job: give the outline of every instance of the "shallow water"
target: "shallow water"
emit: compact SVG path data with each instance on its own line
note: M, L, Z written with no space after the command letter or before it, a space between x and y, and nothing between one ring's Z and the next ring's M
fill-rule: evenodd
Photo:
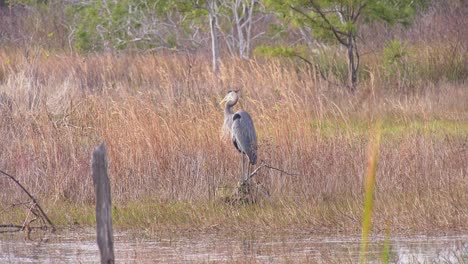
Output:
M264 235L250 234L246 236L229 236L225 234L205 233L146 235L118 232L115 236L115 251L117 263L191 263L224 262L289 263L303 262L308 263L356 263L359 259L360 238L356 236L320 236L294 233L290 234L272 234ZM99 254L94 231L90 230L63 231L30 241L24 240L21 234L0 234L0 263L99 263ZM468 235L390 237L390 263L468 263ZM385 242L385 237L373 237L369 247L369 259L373 262L380 263Z

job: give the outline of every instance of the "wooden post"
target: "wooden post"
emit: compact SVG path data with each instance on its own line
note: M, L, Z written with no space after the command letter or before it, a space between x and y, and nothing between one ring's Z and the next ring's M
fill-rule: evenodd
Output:
M103 143L94 150L92 157L92 174L96 197L96 212L97 234L97 242L99 247L101 258L101 263L109 264L115 262L114 256L113 237L112 223L111 204L110 182L108 176L108 170L107 157L105 144Z

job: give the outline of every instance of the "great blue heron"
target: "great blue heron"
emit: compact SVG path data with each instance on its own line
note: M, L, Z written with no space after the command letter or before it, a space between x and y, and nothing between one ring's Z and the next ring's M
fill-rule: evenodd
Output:
M257 161L257 137L253 121L249 113L243 110L239 110L234 113L233 110L233 106L237 103L239 98L237 92L238 91L228 91L228 93L220 103L221 104L225 102L224 117L223 132L230 135L233 143L237 150L241 153L242 159L242 183L248 183L250 168L250 164L255 165ZM247 173L245 173L244 165L245 163L244 155L247 155L249 163Z

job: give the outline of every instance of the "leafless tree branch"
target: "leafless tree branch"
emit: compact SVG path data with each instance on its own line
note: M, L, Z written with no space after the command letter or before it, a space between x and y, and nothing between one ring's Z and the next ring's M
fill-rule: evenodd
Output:
M16 183L29 197L32 200L33 204L30 210L30 213L36 206L39 211L42 218L44 218L51 227L53 233L55 230L55 226L43 210L39 204L34 196L19 182L16 178L11 175L7 173L2 170L0 170L0 173L6 176ZM32 213L35 214L35 212Z
M334 35L339 42L344 46L348 46L348 43L343 39L341 35L347 36L346 32L342 32L333 27L326 17L324 13L319 13L314 7L314 9L324 20L327 25L327 26L322 25L318 24L317 20L314 19L302 10L291 5L290 8L305 17L313 23L317 23L320 27L329 30L331 30Z

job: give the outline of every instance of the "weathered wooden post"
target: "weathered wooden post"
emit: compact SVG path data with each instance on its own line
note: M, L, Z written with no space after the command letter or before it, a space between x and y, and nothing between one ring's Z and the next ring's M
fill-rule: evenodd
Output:
M115 262L114 254L112 221L111 206L111 201L110 184L108 176L108 169L106 149L105 144L103 143L94 150L92 157L92 173L96 199L96 212L97 234L97 242L99 247L101 258L101 263L109 264Z

